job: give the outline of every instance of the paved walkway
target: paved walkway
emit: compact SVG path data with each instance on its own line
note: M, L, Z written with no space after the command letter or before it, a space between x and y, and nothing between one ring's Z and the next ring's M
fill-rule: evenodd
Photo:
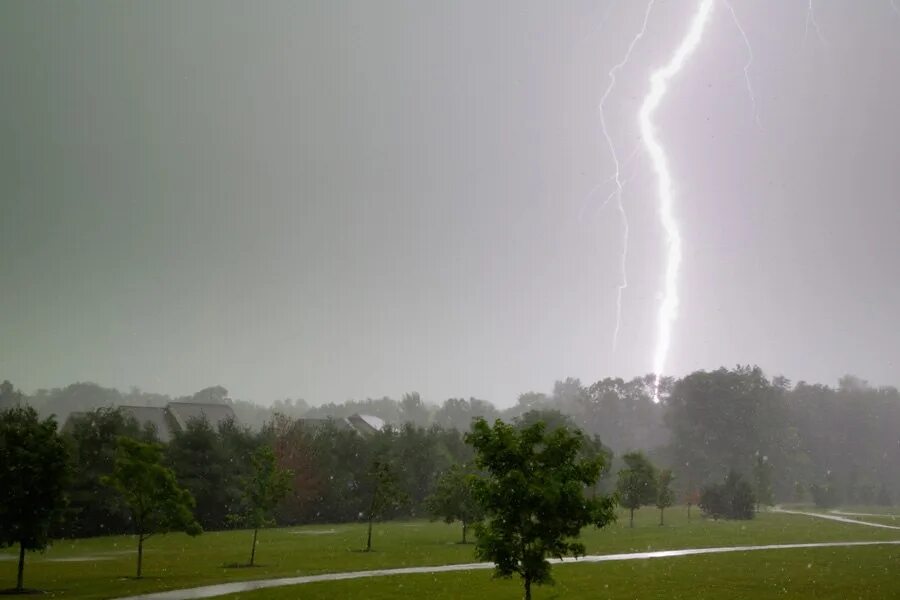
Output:
M846 512L838 510L830 510L829 512L832 514L848 516L869 517L892 518L897 518L899 515L884 513L868 513L850 512Z
M900 530L900 526L869 522L851 518L844 516L840 516L842 513L832 513L831 514L789 510L774 507L774 512L778 512L797 515L801 515L857 525L896 530ZM870 515L873 516L885 516L883 515ZM864 517L869 515L860 515ZM843 513L844 514L853 514L851 513Z
M208 598L275 587L299 585L318 582L346 580L397 575L426 574L460 571L486 570L493 568L493 563L475 563L399 568L324 574L283 578L236 582L134 596L119 600L179 600ZM900 545L900 540L892 541L832 542L703 548L586 556L578 558L550 559L551 564L565 564L593 563L699 555L768 550L867 546L880 545ZM827 515L782 511L794 514L803 514L827 518ZM847 522L860 524L863 522L847 520Z

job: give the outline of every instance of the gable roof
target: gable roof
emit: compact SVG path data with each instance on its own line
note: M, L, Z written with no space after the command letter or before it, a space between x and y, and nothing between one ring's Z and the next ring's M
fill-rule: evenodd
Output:
M170 402L166 408L181 431L185 431L189 422L193 419L204 419L214 428L224 421L235 418L234 412L231 406L223 404L218 404L183 402Z
M370 415L363 415L356 413L346 418L347 420L356 431L363 435L370 435L375 433L375 432L383 430L385 423L383 420L378 417Z

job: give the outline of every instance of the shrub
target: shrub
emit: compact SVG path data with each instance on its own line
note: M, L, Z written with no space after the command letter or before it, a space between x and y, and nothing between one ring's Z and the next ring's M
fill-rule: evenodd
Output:
M713 517L716 521L720 518L743 520L753 519L756 500L755 495L749 483L742 479L740 475L731 470L723 483L707 486L702 489L699 505L704 514Z

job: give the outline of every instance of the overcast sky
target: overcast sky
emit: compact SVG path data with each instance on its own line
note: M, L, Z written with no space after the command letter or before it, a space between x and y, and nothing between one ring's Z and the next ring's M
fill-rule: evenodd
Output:
M620 345L612 350L621 230L615 209L601 206L613 167L599 128L597 105L608 78L640 24L644 3L628 0L407 2L28 2L0 3L0 375L28 391L82 381L182 395L219 383L237 397L266 402L300 396L314 403L418 391L432 403L453 396L477 396L507 406L524 390L548 390L555 379L639 375L651 371L664 262L652 171L645 156L630 162L624 202L632 228ZM900 18L888 0L820 0L815 7L822 40L808 24L804 0L732 0L756 54L750 73L761 119L757 126L743 76L748 52L724 4L718 3L702 43L672 87L656 118L678 188L675 209L684 237L680 316L674 329L668 374L755 362L771 374L828 383L849 372L879 384L897 384L900 355ZM608 121L624 156L639 146L637 111L652 69L663 64L686 30L695 1L661 1L607 105Z

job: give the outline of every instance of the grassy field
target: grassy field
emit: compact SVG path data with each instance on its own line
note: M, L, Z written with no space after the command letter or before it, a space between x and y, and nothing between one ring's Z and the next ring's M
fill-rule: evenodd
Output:
M581 598L601 598L615 600L651 599L732 600L781 598L800 599L894 599L900 596L900 582L896 577L900 548L887 546L853 548L781 550L593 564L554 566L555 585L533 588L534 600ZM493 580L487 571L395 576L373 579L309 584L299 587L278 588L229 596L241 600L284 600L301 597L307 600L323 600L333 598L368 600L395 598L428 598L432 600L465 598L517 599L523 596L519 580Z
M458 545L460 527L420 522L377 524L374 534L374 553L359 552L365 541L365 526L360 524L287 528L261 532L257 558L261 566L254 568L229 568L225 565L247 561L251 534L242 531L205 533L196 539L174 534L150 539L145 548L144 580L133 580L135 539L123 536L57 542L46 554L28 554L26 566L26 586L46 589L53 598L109 598L151 591L180 588L228 581L379 568L473 562L472 545ZM630 529L624 514L617 524L602 530L585 530L583 538L590 554L698 547L806 542L900 539L900 531L883 530L792 515L765 513L750 522L687 520L683 508L667 510L667 526L658 527L658 511L647 509L638 510L636 528ZM13 585L15 577L15 552L11 547L0 554L0 588ZM560 584L552 593L560 593L564 585L577 585L579 566L558 568ZM823 556L850 553L893 556L890 549L825 550ZM443 576L452 581L454 577L487 579L487 572ZM614 567L627 579L628 569L660 568L633 565ZM341 584L368 589L372 581ZM602 573L612 567L608 565L588 567ZM708 557L712 564L732 557ZM705 557L667 561L695 561ZM333 584L315 584L323 589ZM750 561L765 560L757 555Z

